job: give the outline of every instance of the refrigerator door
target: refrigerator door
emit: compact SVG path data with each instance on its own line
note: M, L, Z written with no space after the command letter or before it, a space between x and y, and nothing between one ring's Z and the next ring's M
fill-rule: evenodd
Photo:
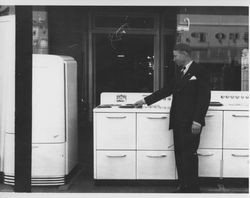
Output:
M62 58L58 56L52 55L33 55L33 70L32 105L32 143L54 143L65 142L65 88L64 83L65 79L64 70L64 63Z
M5 144L4 139L5 133L14 133L14 127L15 95L15 15L10 15L8 16L1 16L0 19L0 172L3 171L3 166L4 144Z

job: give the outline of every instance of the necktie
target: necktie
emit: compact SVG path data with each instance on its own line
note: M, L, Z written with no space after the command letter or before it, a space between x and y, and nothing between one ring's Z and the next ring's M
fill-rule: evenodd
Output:
M184 71L186 67L182 67L181 72L180 70L181 74L181 77L185 76L184 75Z

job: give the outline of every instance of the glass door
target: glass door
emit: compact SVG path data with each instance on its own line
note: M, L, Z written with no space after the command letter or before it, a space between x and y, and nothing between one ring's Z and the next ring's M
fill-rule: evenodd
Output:
M159 13L154 8L136 7L109 7L105 8L101 7L97 7L92 9L90 16L89 47L89 105L91 110L100 103L100 94L103 92L150 92L159 87L159 51L160 47L159 30Z
M94 38L94 60L95 64L96 100L96 105L99 105L100 101L100 94L103 92L153 92L154 61L154 35L125 35L120 38L113 38L106 35L108 34L95 34L93 40Z

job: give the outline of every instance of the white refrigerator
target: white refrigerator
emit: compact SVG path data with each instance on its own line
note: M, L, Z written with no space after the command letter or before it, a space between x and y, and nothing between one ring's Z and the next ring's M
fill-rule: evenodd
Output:
M65 56L51 55L33 54L32 83L32 171L32 177L31 181L32 185L62 185L66 183L67 177L77 164L77 151L78 147L77 140L77 133L78 129L77 118L77 62L71 57ZM14 158L14 149L15 135L14 130L5 134L4 159L3 167L4 171L4 183L7 184L14 185Z
M15 67L15 15L9 15L7 16L0 16L0 171L1 175L3 174L4 164L4 160L5 138L6 133L14 133L14 120L15 114L14 116L15 108Z

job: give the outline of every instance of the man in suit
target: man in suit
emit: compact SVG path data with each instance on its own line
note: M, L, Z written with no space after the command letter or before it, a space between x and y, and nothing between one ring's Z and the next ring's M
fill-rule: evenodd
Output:
M175 75L173 75L173 79L163 88L140 100L135 103L135 106L141 106L144 104L150 105L172 94L172 102L170 112L170 120L169 129L173 129L174 144L175 152L175 158L179 182L180 186L178 192L195 193L200 192L198 178L198 158L197 151L200 139L200 135L202 128L205 124L205 116L209 106L210 100L210 95L209 76L205 68L191 60L191 49L188 45L180 43L176 45L173 51L174 58L173 59L177 66Z

